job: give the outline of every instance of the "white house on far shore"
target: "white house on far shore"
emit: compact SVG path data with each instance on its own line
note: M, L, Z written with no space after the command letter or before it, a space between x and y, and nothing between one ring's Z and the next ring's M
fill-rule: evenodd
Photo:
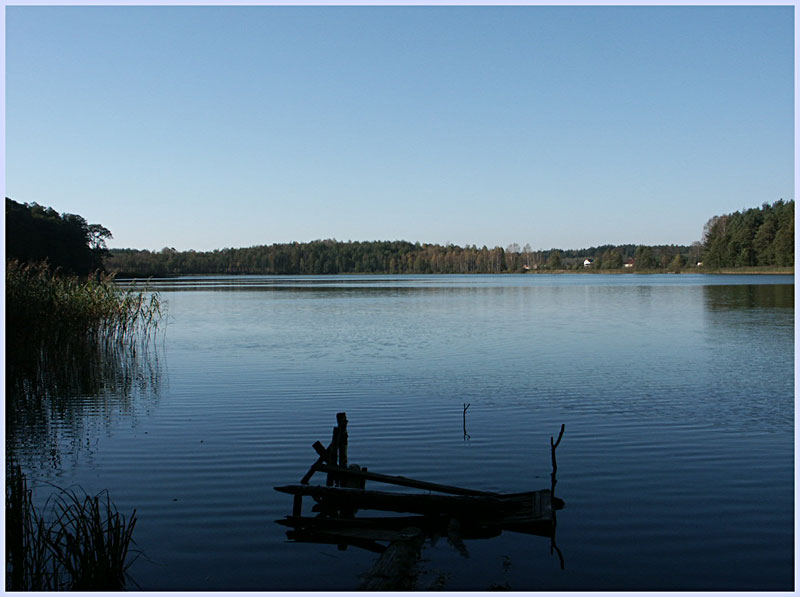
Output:
M585 259L585 260L583 264L584 268L591 267L593 262L589 259Z

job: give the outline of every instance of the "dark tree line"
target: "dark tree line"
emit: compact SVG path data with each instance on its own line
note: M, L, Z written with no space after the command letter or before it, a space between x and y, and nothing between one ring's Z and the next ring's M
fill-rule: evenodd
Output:
M771 205L766 203L759 208L753 208L740 212L712 217L705 225L703 237L703 261L705 267L716 268L728 268L748 266L777 266L782 267L794 265L794 201L779 200Z
M67 213L61 214L49 207L46 208L35 203L29 204L22 204L6 198L5 212L6 220L6 258L24 263L35 263L47 261L51 268L58 269L68 274L85 275L103 269L103 258L107 251L105 241L112 237L110 231L101 225L88 223L82 216Z
M570 269L587 269L584 263L587 258L593 263L587 268L595 270L624 270L626 262L636 269L662 269L696 263L700 256L699 246L665 245L661 246L607 245L578 250L557 250L533 251L527 244L523 249L514 243L506 248L411 243L406 241L355 241L317 240L309 243L288 243L239 248L228 248L206 252L180 251L170 248L155 251L128 249L113 249L105 260L106 268L123 276L161 276L187 274L256 274L277 275L284 274L303 275L352 273L425 274L522 273L528 271L546 271Z

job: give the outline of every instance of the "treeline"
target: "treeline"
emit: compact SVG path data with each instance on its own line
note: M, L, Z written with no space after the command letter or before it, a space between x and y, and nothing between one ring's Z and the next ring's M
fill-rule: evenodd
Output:
M20 204L6 197L6 257L24 264L46 261L51 269L67 273L84 275L103 269L124 277L142 277L190 274L224 274L299 275L365 273L392 274L467 274L578 270L585 271L679 271L703 265L704 270L750 266L785 267L794 265L794 201L780 201L744 211L710 218L704 229L703 241L690 245L606 245L574 250L531 250L530 245L511 244L505 248L412 243L407 241L339 241L331 239L204 251L179 251L168 247L158 251L127 249L107 250L105 240L113 237L109 230L98 224L90 224L80 215L63 213L35 204Z
M794 201L779 200L771 205L765 203L759 208L753 208L711 218L705 225L703 239L703 261L706 268L731 268L749 266L772 266L785 267L794 265Z
M296 242L240 248L228 248L206 252L180 251L170 248L155 251L128 249L112 249L105 260L105 267L123 277L162 276L186 274L222 274L303 275L360 273L401 274L428 274L524 273L528 271L579 270L616 270L629 268L639 270L672 269L695 265L702 253L699 243L692 246L668 245L655 246L623 245L607 245L578 250L556 250L532 251L529 245L521 248L516 243L505 248L412 243L405 241L342 242L330 239L301 243Z
M21 204L6 197L5 207L6 223L6 259L25 263L38 263L46 261L52 270L59 270L69 274L86 275L103 268L103 258L107 250L105 240L113 237L109 230L98 224L89 224L82 216L67 213L60 214L50 207L44 207L35 203L29 204Z

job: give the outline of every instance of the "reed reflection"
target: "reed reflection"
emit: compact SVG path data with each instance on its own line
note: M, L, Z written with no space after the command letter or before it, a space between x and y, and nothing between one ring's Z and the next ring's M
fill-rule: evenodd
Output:
M59 466L61 452L74 449L78 439L88 439L86 430L97 421L108 422L133 411L137 396L156 397L160 381L160 324L162 313L159 295L137 285L123 288L103 274L81 278L52 271L46 263L28 264L9 262L6 269L6 414L7 450L22 459L26 453L48 455L52 466Z
M92 438L98 438L102 429L122 418L135 419L138 413L157 404L162 387L164 352L164 344L152 338L147 337L126 343L98 341L93 342L77 341L66 344L58 353L42 349L36 362L22 371L12 371L7 380L6 409L6 433L7 449L15 453L26 467L36 468L40 466L61 467L63 456L92 448ZM40 462L28 461L27 454L38 454Z

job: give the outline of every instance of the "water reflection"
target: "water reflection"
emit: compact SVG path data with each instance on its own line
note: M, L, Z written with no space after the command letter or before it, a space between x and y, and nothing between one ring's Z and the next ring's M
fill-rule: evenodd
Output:
M511 274L491 275L453 275L346 275L322 276L187 276L149 280L149 287L160 292L174 290L252 290L309 289L323 290L352 289L424 289L463 288L479 289L484 288L520 288L543 287L561 288L582 287L634 287L638 288L731 285L793 285L793 275L754 276L686 274L621 275L615 274L567 275L552 274L522 275ZM122 284L137 283L132 280L117 280Z
M59 350L41 349L35 357L19 362L9 359L7 363L6 396L6 447L28 468L51 467L59 470L63 465L63 457L83 451L92 451L102 429L123 418L133 419L142 408L149 408L158 402L162 381L164 344L159 337L146 336L122 343L114 342L77 340L61 345Z
M794 284L776 284L772 285L733 285L703 286L706 307L712 311L720 311L742 309L757 309L794 308Z
M588 276L433 278L429 282L377 283L365 291L339 284L340 294L320 287L311 292L163 292L170 303L168 389L162 373L159 407L133 430L123 421L107 431L98 427L97 408L87 410L94 428L76 438L84 452L77 464L41 478L54 482L101 484L125 507L141 513L136 543L161 566L138 563L135 578L145 587L162 590L351 590L378 555L355 547L342 552L314 544L286 543L286 527L271 522L291 512L291 498L271 490L274 485L295 481L309 465L308 428L323 441L331 437L326 414L340 408L357 415L361 427L351 447L379 471L494 491L519 491L548 486L546 451L524 449L533 461L522 470L515 450L532 442L545 446L549 435L535 432L540 426L569 421L558 487L570 503L558 518L558 539L570 565L560 574L557 549L548 555L548 539L507 532L491 540L466 541L471 559L462 559L447 540L446 525L437 546L425 545L426 567L448 572L448 590L477 590L495 578L501 556L516 562L506 579L516 590L777 589L792 587L793 376L792 309L719 308L714 289L704 290L699 277ZM133 388L132 409L156 399ZM739 276L742 282L776 284L778 278ZM97 453L85 459L86 441L100 436ZM707 285L733 286L721 277L704 276ZM649 296L638 287L652 280Z

